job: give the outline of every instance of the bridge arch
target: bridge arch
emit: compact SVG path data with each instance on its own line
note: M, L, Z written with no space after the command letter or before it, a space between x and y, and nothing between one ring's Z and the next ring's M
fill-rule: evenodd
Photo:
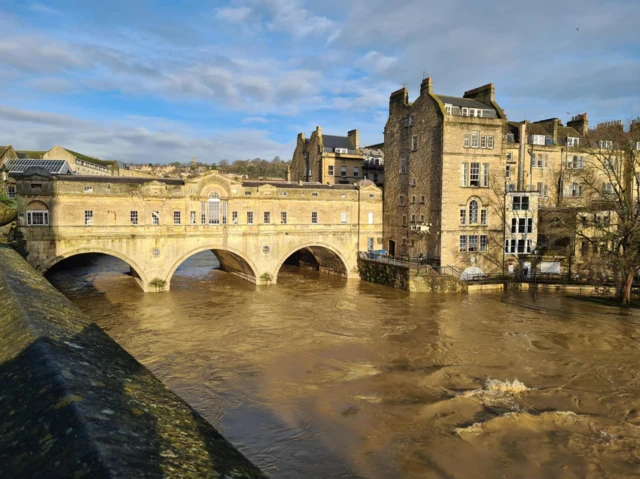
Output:
M252 260L248 258L240 252L232 248L216 246L203 246L194 249L183 255L173 264L166 277L166 283L169 284L175 272L182 263L194 255L204 251L212 251L218 259L222 270L235 274L253 283L257 283L259 280L257 273L258 270Z
M131 268L133 274L143 291L146 291L149 280L143 268L139 266L137 262L133 260L129 257L117 251L109 249L97 247L86 247L73 249L51 258L45 262L39 269L43 275L54 266L62 261L71 257L86 254L102 254L115 257L128 264Z
M325 243L313 242L297 246L284 255L279 262L274 275L276 279L284 263L293 255L299 252L304 252L312 255L317 263L321 272L347 277L349 276L350 267L348 262L340 251L334 247Z

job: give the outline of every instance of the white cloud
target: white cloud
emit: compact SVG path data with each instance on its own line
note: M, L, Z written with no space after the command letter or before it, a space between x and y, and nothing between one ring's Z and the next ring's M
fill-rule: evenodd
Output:
M240 7L236 8L230 7L218 9L216 13L216 18L227 21L232 22L242 22L248 19L252 12L251 8L247 7Z
M257 3L262 4L270 15L271 19L267 23L268 30L286 32L296 37L302 38L315 35L328 35L328 39L331 39L337 35L338 29L336 23L325 16L319 16L304 8L298 0L258 0Z
M44 5L40 3L32 3L29 5L29 9L34 12L41 13L49 15L53 15L60 16L63 14L61 12L51 7Z

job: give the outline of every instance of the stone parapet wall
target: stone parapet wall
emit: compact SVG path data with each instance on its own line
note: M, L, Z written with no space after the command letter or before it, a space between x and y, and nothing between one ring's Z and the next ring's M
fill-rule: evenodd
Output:
M0 427L0 477L232 477L256 478L266 477L194 410L174 394L54 288L10 247L0 245L0 412L3 418Z

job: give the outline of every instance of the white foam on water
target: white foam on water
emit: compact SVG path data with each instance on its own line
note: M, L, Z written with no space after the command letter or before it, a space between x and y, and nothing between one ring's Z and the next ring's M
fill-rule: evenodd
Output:
M503 381L493 378L487 378L484 385L483 389L472 390L463 392L460 396L474 399L486 406L501 407L516 411L520 411L520 407L515 398L520 394L535 389L528 387L523 383L517 379L510 381Z

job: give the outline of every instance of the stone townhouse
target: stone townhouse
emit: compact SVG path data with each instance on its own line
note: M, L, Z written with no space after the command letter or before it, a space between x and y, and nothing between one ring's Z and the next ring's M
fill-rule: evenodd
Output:
M391 94L388 119L385 129L384 149L385 153L384 244L391 255L427 256L427 262L456 267L461 273L497 272L502 266L506 226L511 224L503 215L513 209L503 201L518 202L517 209L537 207L537 194L523 193L506 197L504 190L506 157L505 134L507 130L507 118L495 99L494 86L490 84L466 92L460 97L434 94L431 77L422 80L419 97L412 104L408 100L408 90L404 88ZM536 241L533 229L529 236L529 250Z
M364 162L359 140L359 133L358 129L349 131L347 136L324 135L319 125L307 140L303 132L298 134L296 147L291 161L291 181L317 182L324 184L353 184L363 179L363 170Z

